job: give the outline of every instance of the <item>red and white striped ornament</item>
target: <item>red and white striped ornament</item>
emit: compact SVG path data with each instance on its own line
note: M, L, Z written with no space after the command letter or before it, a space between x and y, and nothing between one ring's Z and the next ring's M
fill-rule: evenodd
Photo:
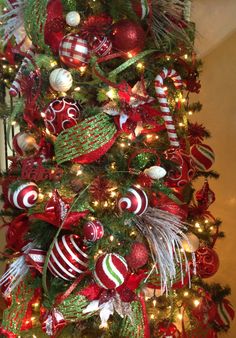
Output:
M95 35L89 39L89 43L90 51L98 56L102 57L110 54L112 49L112 43L109 37L108 37L104 35Z
M35 46L32 45L30 49L27 52L25 58L24 58L20 67L10 88L9 91L10 96L16 97L21 91L21 87L22 73L24 68L28 66L35 54Z
M150 11L150 6L149 8L148 0L132 0L132 6L135 12L141 20L145 19L148 15Z
M230 325L234 318L235 314L235 312L232 305L229 300L228 300L224 298L217 306L217 311L215 319L215 323L221 328L225 328L230 327Z
M176 133L176 129L171 114L167 98L167 95L164 89L164 80L167 78L171 78L173 81L176 88L176 89L180 89L182 87L183 83L181 78L179 74L173 69L169 69L163 68L162 72L156 76L155 81L155 89L158 100L160 105L160 109L162 113L162 116L164 120L168 135L171 146L175 147L179 147L179 143L178 138Z
M8 199L12 206L13 206L19 209L25 209L33 207L36 203L38 198L39 190L37 185L33 182L25 182L19 181L18 183L14 183L14 185L9 187L8 194Z
M118 206L121 212L122 211L127 211L132 213L136 215L142 215L146 210L148 206L148 199L147 195L144 190L141 189L136 187L132 187L128 189L126 196L120 198L118 202Z
M105 254L99 257L97 261L95 266L94 277L98 285L105 289L115 289L122 285L124 283L128 273L128 268L126 260L121 256L119 254L113 253L108 253L110 254Z
M77 34L70 34L66 36L62 39L62 40L59 47L59 55L62 62L66 65L71 68L76 68L76 69L87 64L88 63L88 59L89 53L88 44L86 40L82 38Z
M88 257L86 253L85 254L86 248L82 242L77 235L72 234L70 235L65 235L59 240L57 239L51 252L49 259L48 267L51 273L56 277L58 277L68 281L70 281L76 278L81 274L85 273L87 271L88 263Z
M191 156L197 169L200 170L206 171L206 170L210 169L213 164L215 160L215 156L214 152L211 147L205 144L196 144L192 146L190 150Z
M32 248L27 254L25 258L26 262L29 267L34 268L38 270L42 271L44 264L46 256L46 252L44 250Z
M100 239L104 236L104 228L101 222L97 220L93 220L95 221L90 221L86 223L85 224L83 228L83 232L85 240L89 241L94 242Z
M25 132L18 132L13 138L12 142L13 148L16 153L21 156L25 155L25 153L34 149L38 150L39 148L34 137L30 134Z

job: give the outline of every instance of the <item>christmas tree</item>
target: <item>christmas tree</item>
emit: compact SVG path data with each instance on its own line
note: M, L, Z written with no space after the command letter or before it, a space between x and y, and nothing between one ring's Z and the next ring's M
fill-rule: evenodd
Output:
M209 186L209 180L219 175L212 169L215 153L204 141L211 135L203 125L191 122L191 115L201 110L200 102L191 102L191 93L198 93L200 89L199 73L201 65L194 52L195 25L191 21L191 2L187 0L86 0L1 0L2 69L8 70L3 83L9 87L10 103L1 104L2 116L10 125L17 124L20 129L10 141L10 126L6 134L13 151L8 169L2 173L2 187L4 206L1 215L7 227L5 252L1 255L7 260L6 270L0 281L2 294L6 303L1 326L2 337L130 337L140 338L157 337L212 338L229 329L235 313L227 298L230 288L205 282L218 271L219 258L214 248L217 239L225 235L220 229L221 221L213 216L209 209L216 196ZM193 188L196 181L203 185L200 189ZM8 85L13 73L18 67L14 80ZM13 66L4 65L8 60Z

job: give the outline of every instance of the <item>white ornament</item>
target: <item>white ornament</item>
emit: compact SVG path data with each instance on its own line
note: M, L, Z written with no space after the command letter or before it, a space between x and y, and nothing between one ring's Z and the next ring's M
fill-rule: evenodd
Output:
M167 173L165 169L159 166L152 166L152 167L145 169L144 172L146 175L153 179L160 179L164 177Z
M199 238L194 234L190 232L189 232L187 233L186 234L186 238L182 241L182 245L183 249L187 252L192 253L198 250L199 246Z
M50 75L49 80L51 87L56 91L63 92L67 92L72 86L73 80L70 72L62 68L57 68L53 70Z
M79 13L75 11L73 11L69 12L66 16L66 22L69 26L74 27L78 26L80 22L81 18L80 19L80 15Z

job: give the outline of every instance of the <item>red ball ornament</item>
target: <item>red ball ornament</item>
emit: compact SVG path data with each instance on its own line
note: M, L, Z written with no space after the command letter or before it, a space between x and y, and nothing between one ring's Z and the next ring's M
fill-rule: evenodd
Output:
M32 268L35 268L41 271L43 268L46 256L46 252L45 251L40 249L36 249L32 248L27 254L25 258L27 265Z
M85 224L83 230L85 240L89 241L94 242L102 238L104 234L104 228L101 222L97 220L93 220L95 221L90 221Z
M21 156L23 156L28 152L30 152L38 148L38 146L34 137L32 134L24 132L18 132L13 138L12 142L13 148L16 153Z
M36 204L38 198L39 190L37 185L33 182L29 182L17 181L19 182L15 182L9 187L8 194L8 199L12 206L17 208L20 209L26 209L32 207Z
M176 167L168 171L167 180L167 182L168 186L173 187L180 187L185 185L191 182L195 172L193 168L193 162L190 156L184 153L180 148L180 150L174 149L172 149L166 152L166 158L170 161L174 162L176 165Z
M77 34L70 34L66 36L62 39L62 40L59 47L59 55L62 62L69 67L77 69L87 64L88 62L88 54L89 56L88 44L86 40L82 38Z
M160 323L159 322L157 329L157 336L163 338L180 338L181 336L179 331L176 326L172 323L168 321L164 321Z
M113 47L117 50L126 53L130 53L132 57L133 56L138 53L142 50L145 44L145 33L142 27L137 22L131 21L127 19L124 19L114 24L112 28L112 32L111 36Z
M112 49L112 43L109 37L108 37L104 35L95 35L90 38L89 38L88 42L90 50L90 52L91 52L98 56L102 57L110 54Z
M88 261L88 257L86 253L85 254L86 248L82 242L77 235L65 235L59 240L57 239L49 257L49 262L48 267L51 273L56 277L58 277L68 281L70 281L76 278L81 274L87 271Z
M143 243L137 242L132 244L130 253L125 258L128 264L128 266L132 269L136 269L140 268L146 264L148 260L149 255L148 251L146 247Z
M111 254L105 254L99 257L97 261L95 266L94 277L97 284L103 288L108 289L115 289L122 285L124 282L127 276L128 272L128 268L126 260L121 256L117 254L113 253L109 253Z
M205 171L211 168L215 160L215 155L213 150L212 149L212 148L205 144L196 144L192 146L190 150L191 156L196 168L199 170Z
M81 115L81 107L78 101L68 98L60 98L51 102L48 106L45 111L45 115L44 119L45 127L54 135L58 135L62 131L66 129L70 128L77 124L78 119Z
M128 189L127 194L119 199L118 204L120 211L126 211L132 213L136 215L142 215L146 210L148 206L148 198L144 190L140 189L136 187L133 187Z
M217 254L212 248L208 247L200 247L196 252L196 266L197 274L202 278L208 278L213 276L218 271L219 267L219 258Z

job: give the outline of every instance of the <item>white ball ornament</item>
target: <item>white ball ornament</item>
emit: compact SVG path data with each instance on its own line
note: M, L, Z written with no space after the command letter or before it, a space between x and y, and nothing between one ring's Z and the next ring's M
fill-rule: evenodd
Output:
M66 16L66 22L69 26L74 27L78 26L81 20L80 14L79 13L75 11L73 11L69 12Z
M199 238L194 234L190 232L189 231L186 235L187 239L184 239L182 242L182 246L185 251L191 253L197 251L199 247L200 241L199 243Z
M164 177L167 173L165 169L159 166L153 166L144 170L144 173L152 179L160 179Z
M73 80L70 72L62 68L55 68L51 73L49 77L49 81L50 85L55 91L62 92L67 92L72 86Z

